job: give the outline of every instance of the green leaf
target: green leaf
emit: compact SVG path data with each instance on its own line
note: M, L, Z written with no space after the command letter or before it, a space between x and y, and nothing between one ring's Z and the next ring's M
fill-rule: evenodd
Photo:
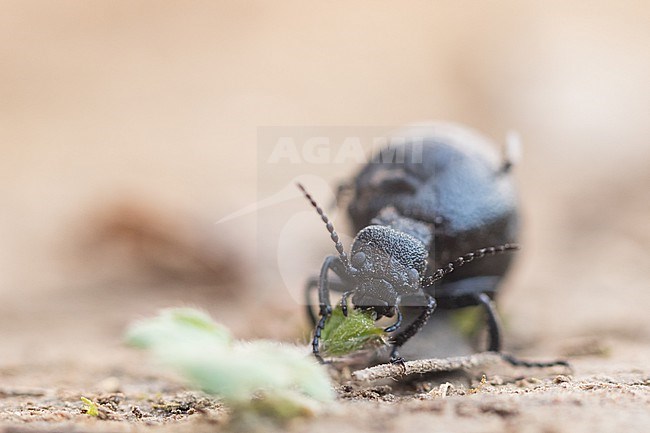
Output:
M333 310L331 317L329 317L321 334L322 353L326 355L337 356L343 355L369 347L375 347L385 343L384 339L385 335L383 329L376 326L375 321L371 312L354 309L348 310L348 314L347 319L343 314L340 306Z

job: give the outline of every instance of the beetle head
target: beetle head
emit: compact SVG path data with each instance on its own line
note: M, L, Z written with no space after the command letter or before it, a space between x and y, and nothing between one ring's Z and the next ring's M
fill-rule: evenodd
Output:
M371 225L361 230L357 235L352 245L349 271L356 284L352 300L357 308L372 308L380 315L392 315L398 298L404 295L417 294L421 289L421 281L426 269L427 251L424 245L414 237L386 226L378 225Z

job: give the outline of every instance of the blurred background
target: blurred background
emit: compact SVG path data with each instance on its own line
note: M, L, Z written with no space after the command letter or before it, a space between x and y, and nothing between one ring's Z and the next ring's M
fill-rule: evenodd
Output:
M14 1L0 1L0 349L3 365L116 355L106 349L118 346L126 324L161 307L180 304L202 306L242 337L275 337L298 342L307 328L297 296L303 287L289 287L278 277L275 241L267 239L265 227L287 220L299 210L312 212L299 197L219 224L215 222L287 186L282 173L259 168L260 126L367 126L389 129L416 121L449 120L470 126L500 144L510 129L520 132L525 155L517 170L524 219L523 250L499 301L509 324L507 341L564 341L575 337L604 336L647 344L650 337L649 303L650 259L650 3L643 1L385 1L327 2L279 1L202 2ZM317 270L332 245L315 215L295 241L299 282ZM351 175L358 166L354 163L314 167L313 174L333 185Z

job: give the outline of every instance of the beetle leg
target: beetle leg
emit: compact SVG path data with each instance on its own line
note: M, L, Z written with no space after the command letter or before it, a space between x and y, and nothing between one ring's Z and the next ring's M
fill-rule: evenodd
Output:
M423 297L426 301L426 305L422 307L423 310L416 320L411 323L404 331L396 335L392 340L391 363L402 363L404 362L403 358L399 357L398 349L424 326L428 319L435 309L436 305L435 299L430 295L424 293Z
M319 346L319 342L321 337L321 333L324 328L326 320L331 314L331 306L325 308L325 310L321 309L320 313L321 317L316 327L314 332L314 336L312 342L312 347L313 353L316 358L320 363L325 363L320 353Z
M318 320L317 315L313 308L312 299L312 292L314 289L318 290L319 278L315 277L312 277L308 279L305 289L305 304L308 317L312 326L316 326ZM330 291L340 292L344 292L346 287L345 283L338 281L328 281Z
M529 368L544 368L558 366L562 366L571 369L571 366L568 361L564 360L558 360L546 362L528 361L522 360L512 355L507 354L503 353L499 353L502 359L510 364L514 366L521 366Z
M307 314L313 327L316 326L317 319L315 313L312 308L311 301L311 294L312 290L318 287L318 279L312 277L308 281L304 291L305 295L305 303Z
M323 263L320 274L318 283L319 305L319 311L320 319L317 324L314 332L314 336L312 342L312 348L314 356L321 362L324 360L320 354L319 344L322 330L324 329L327 318L331 315L332 311L329 295L329 290L328 273L330 269L343 280L347 280L347 270L340 257L334 256L328 256Z
M483 307L486 313L489 336L489 342L488 351L501 352L501 329L499 316L494 303L486 293L480 293L475 296L476 301Z
M488 351L497 352L501 355L502 359L514 366L533 367L541 368L557 366L561 366L570 367L569 363L564 360L559 360L546 362L528 361L521 360L513 355L506 354L501 352L501 329L499 317L496 309L494 303L486 293L480 293L475 296L478 303L483 306L487 314L487 321L490 341Z
M348 316L348 300L349 296L354 292L352 291L347 291L345 292L344 292L341 298L340 304L343 315L346 317Z

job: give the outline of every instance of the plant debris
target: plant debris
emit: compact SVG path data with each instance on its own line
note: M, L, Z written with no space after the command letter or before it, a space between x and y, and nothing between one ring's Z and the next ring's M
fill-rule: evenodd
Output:
M97 404L87 398L82 396L80 399L82 402L84 406L83 410L87 415L96 417L99 416L99 412Z
M150 350L161 363L177 370L193 384L208 393L218 396L231 408L240 413L249 412L270 416L279 419L288 419L296 416L312 414L318 410L320 403L333 400L334 394L327 371L298 347L270 341L258 341L246 342L234 340L227 328L214 322L206 313L188 308L163 310L157 317L136 323L127 333L127 341L132 345Z

